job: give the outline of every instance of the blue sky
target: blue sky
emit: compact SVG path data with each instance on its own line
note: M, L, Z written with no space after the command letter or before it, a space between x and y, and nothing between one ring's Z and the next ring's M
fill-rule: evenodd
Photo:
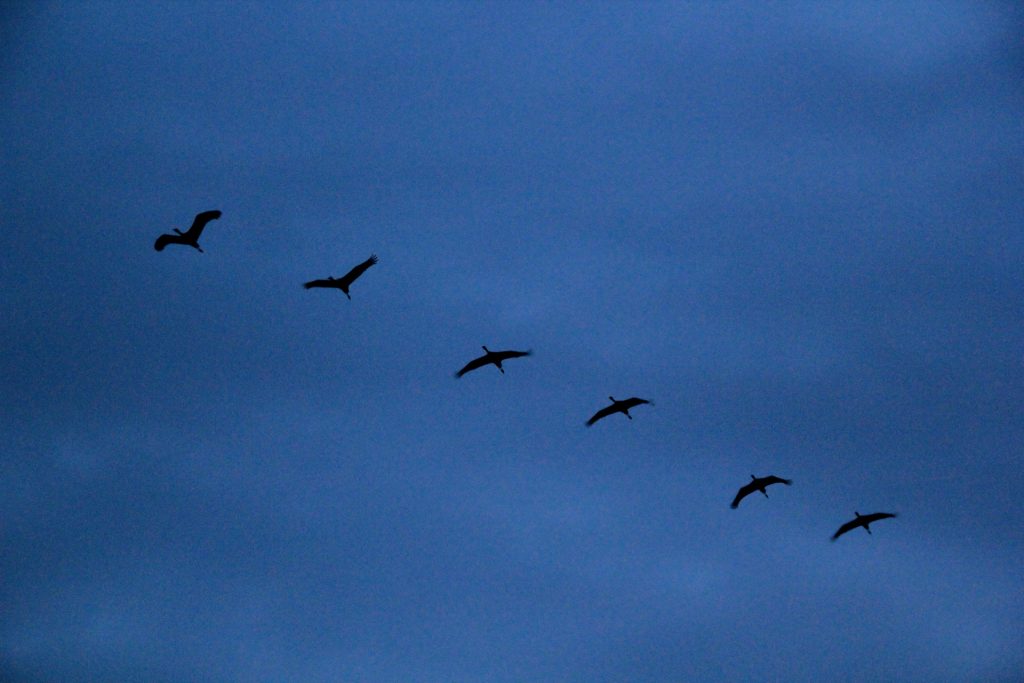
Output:
M1024 511L1020 446L1024 438L1024 90L1023 14L1010 3L586 3L95 3L21 5L0 14L2 324L0 664L10 680L269 681L1017 681L1024 672ZM205 255L177 246L156 254L152 240L208 208L224 211L202 236ZM305 280L341 274L374 252L381 260L343 294L300 287ZM481 347L534 349L534 356L452 378ZM898 511L901 517L831 543L827 539L853 512ZM793 478L794 485L727 506L752 473ZM656 402L584 428L609 394Z

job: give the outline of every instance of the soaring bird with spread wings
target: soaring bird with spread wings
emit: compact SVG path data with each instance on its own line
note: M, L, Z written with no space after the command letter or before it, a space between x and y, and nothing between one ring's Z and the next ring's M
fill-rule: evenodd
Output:
M633 407L644 404L654 404L650 401L645 399L634 397L623 400L617 400L610 396L609 397L613 404L600 410L596 413L587 421L586 425L591 426L598 421L608 416L618 412L625 414L627 418L632 419L628 411Z
M193 247L200 252L204 253L198 242L199 238L205 227L210 221L218 219L223 213L218 210L211 210L197 214L190 228L184 233L177 229L173 230L174 234L163 234L156 239L154 247L156 251L161 251L169 244L180 244Z
M533 351L517 351L513 350L499 351L492 352L485 346L482 347L486 354L471 361L456 373L456 378L460 378L465 374L479 368L489 364L494 364L503 375L504 373L502 362L509 359L523 357L531 355Z
M767 499L768 497L765 487L775 484L791 485L792 480L785 479L772 475L760 478L755 477L755 475L751 474L752 481L740 488L730 506L731 508L736 509L742 499L756 491L760 491Z
M365 272L370 267L378 262L377 255L371 255L367 260L355 266L346 274L339 278L329 277L326 279L320 279L307 282L302 286L306 289L317 288L333 288L341 290L350 300L349 288L353 282Z
M862 527L866 530L868 534L872 534L868 525L879 520L896 517L896 513L889 513L879 512L866 515L861 515L855 511L855 519L845 523L836 531L830 540L834 541L844 534L858 527Z

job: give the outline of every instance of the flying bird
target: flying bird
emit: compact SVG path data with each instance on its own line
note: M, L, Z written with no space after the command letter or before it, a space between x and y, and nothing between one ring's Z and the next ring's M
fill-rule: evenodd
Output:
M775 484L791 485L792 480L785 479L772 475L760 478L758 478L751 474L752 481L740 488L731 504L731 508L736 509L742 499L756 491L760 491L768 499L766 487Z
M866 515L861 515L855 511L855 519L845 523L840 527L830 540L834 541L844 534L858 527L863 527L871 535L869 525L872 523L882 519L893 518L897 516L896 514L880 512Z
M358 278L370 267L378 262L377 255L371 255L367 260L355 266L346 274L339 278L329 277L326 279L319 279L304 283L303 287L306 289L317 288L334 288L339 289L351 300L349 292L349 288L354 281Z
M494 364L504 374L502 362L509 359L532 355L532 350L522 351L509 350L492 352L485 346L481 346L486 354L469 362L460 370L454 375L458 378L469 372L489 364Z
M177 229L173 229L174 234L163 234L156 239L154 247L156 251L161 251L169 244L180 244L190 246L204 253L198 242L199 237L207 224L211 221L219 218L223 213L218 210L211 210L197 214L190 228L184 233Z
M644 404L652 404L652 402L644 399L634 397L619 401L610 396L609 397L613 404L600 410L596 413L587 421L586 425L591 426L599 420L618 412L624 413L628 419L632 419L628 411L632 408Z

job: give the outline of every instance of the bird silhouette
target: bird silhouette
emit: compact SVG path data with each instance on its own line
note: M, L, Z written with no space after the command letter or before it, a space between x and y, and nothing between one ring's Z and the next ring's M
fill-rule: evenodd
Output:
M844 534L858 527L863 527L871 535L869 525L872 523L882 519L893 518L897 516L895 513L889 513L879 512L866 515L861 515L855 511L855 519L845 523L839 528L831 538L834 541Z
M346 274L339 278L329 277L326 279L320 279L307 282L302 286L306 289L317 288L333 288L341 290L351 301L349 290L350 285L370 267L378 262L377 255L371 255L367 260L355 266Z
M204 253L198 242L199 237L207 224L211 221L219 218L223 213L218 210L211 210L197 214L190 228L184 233L177 229L173 229L174 234L162 234L156 240L154 245L155 251L161 251L169 244L180 244L193 247L200 252Z
M522 351L509 350L492 352L485 346L481 346L486 354L471 361L456 373L455 377L458 378L469 372L489 364L493 364L504 374L502 362L509 359L532 355L532 350Z
M756 491L760 491L768 499L766 487L775 484L791 485L792 480L785 479L772 475L760 478L758 478L751 474L751 481L740 488L730 506L731 508L736 509L742 499Z
M617 400L610 396L609 397L613 404L600 410L596 413L587 421L586 426L591 426L599 420L618 412L625 414L627 418L632 419L628 411L633 407L644 404L653 404L652 402L644 399L634 397L623 400Z

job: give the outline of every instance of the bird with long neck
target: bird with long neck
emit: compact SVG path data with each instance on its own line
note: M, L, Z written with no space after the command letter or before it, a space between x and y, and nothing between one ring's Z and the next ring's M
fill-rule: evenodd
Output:
M896 513L891 513L879 512L866 515L862 515L857 511L855 511L855 518L844 524L840 527L832 537L833 542L848 531L862 526L869 535L872 533L869 525L883 519L888 519L896 517Z
M373 253L368 259L352 268L349 272L342 276L337 278L329 276L325 279L318 279L307 282L303 285L305 289L318 288L331 288L340 290L350 301L352 298L349 292L349 288L355 280L361 276L366 270L378 262L377 256Z
M635 397L623 400L617 400L612 396L608 397L612 404L600 410L586 422L587 426L591 426L597 421L617 412L625 414L628 419L632 420L629 410L637 405L650 404L648 400Z
M767 498L769 497L767 493L767 487L775 484L792 485L792 480L780 478L774 475L770 475L759 478L751 473L751 481L739 489L731 504L732 509L737 508L741 500L755 491L759 491Z
M199 244L198 240L204 229L210 221L218 219L222 214L218 209L200 213L196 215L190 228L185 232L173 227L173 234L167 233L159 236L154 245L155 251L162 251L168 244L179 244L193 247L201 253L205 253Z
M488 364L492 364L496 366L502 374L505 374L502 365L503 361L513 358L525 357L531 355L533 351L517 351L513 350L497 351L490 351L487 346L483 345L480 347L485 351L484 355L472 360L456 373L457 378L462 376L471 371Z

